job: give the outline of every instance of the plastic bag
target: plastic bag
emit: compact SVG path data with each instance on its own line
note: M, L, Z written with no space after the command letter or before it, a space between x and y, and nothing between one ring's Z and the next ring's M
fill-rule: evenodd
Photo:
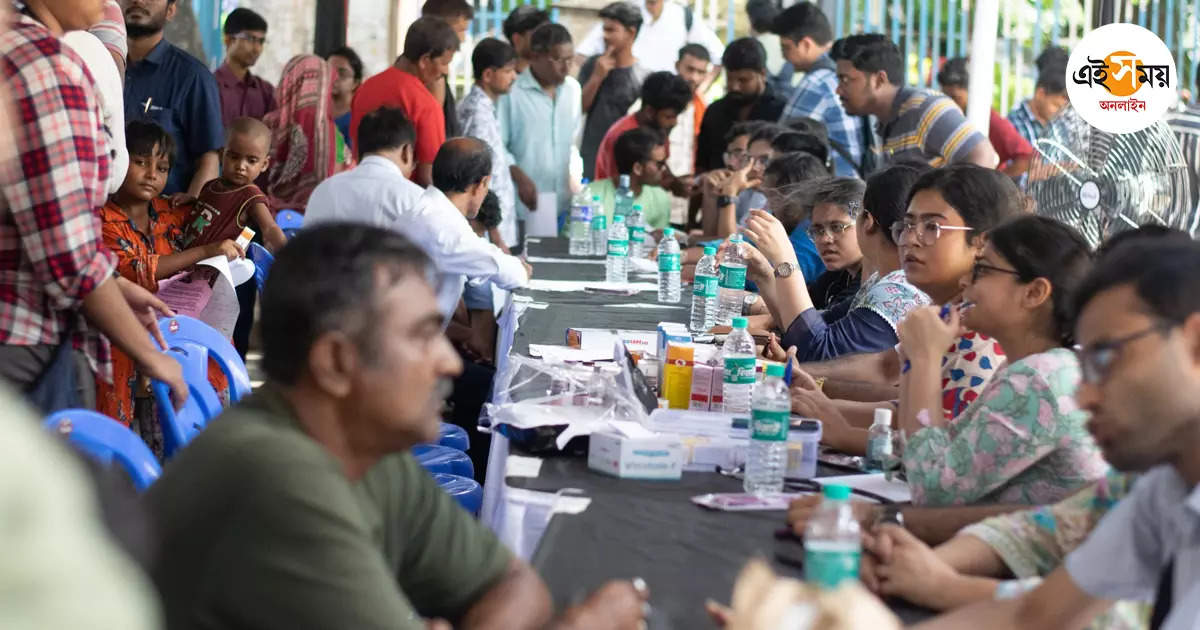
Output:
M588 366L562 363L552 363L539 359L514 355L509 357L503 370L495 376L493 402L484 405L484 421L528 451L565 450L571 440L604 428L610 420L629 420L645 424L648 418L643 404L634 393L629 364L625 361ZM619 351L624 355L623 345Z

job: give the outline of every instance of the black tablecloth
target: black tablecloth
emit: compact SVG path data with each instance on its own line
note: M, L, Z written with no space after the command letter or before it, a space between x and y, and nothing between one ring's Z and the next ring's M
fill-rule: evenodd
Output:
M779 512L715 512L693 505L690 498L703 493L740 492L742 482L713 473L685 473L680 482L653 482L617 479L589 471L583 459L558 457L546 459L537 478L508 478L509 487L555 492L565 488L579 488L593 503L580 515L554 515L531 561L548 585L559 609L574 603L609 579L643 577L650 587L655 611L650 624L653 630L677 630L713 627L702 607L706 598L728 603L736 576L747 560L757 555L768 559L779 573L802 578L802 571L777 560L777 553L802 558L802 546L790 541L775 541L774 532L785 524ZM657 306L653 293L625 296L522 290L518 293L548 304L547 309L526 309L514 338L512 353L527 355L529 344L564 344L567 327L651 330L661 321L687 322L687 307ZM533 262L535 278L561 280L603 280L603 266L593 264ZM566 239L543 239L527 243L529 257L568 258ZM892 608L906 623L924 619L929 612L898 602ZM614 304L654 305L649 308L608 308Z

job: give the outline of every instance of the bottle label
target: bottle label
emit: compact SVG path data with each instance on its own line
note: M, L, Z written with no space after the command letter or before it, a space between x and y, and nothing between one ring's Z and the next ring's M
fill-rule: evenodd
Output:
M724 358L724 371L723 382L727 385L752 384L755 382L756 359L752 356L746 357Z
M634 226L629 229L629 240L636 243L643 243L645 240L645 228L640 226Z
M736 268L725 265L721 265L719 269L719 286L722 288L741 290L745 289L746 271L745 267Z
M693 295L697 297L709 298L718 296L718 278L711 276L696 276L693 285Z
M832 549L828 550L814 549L806 545L805 556L805 573L807 581L826 589L835 589L843 582L858 579L861 553L861 549Z
M624 257L628 255L628 241L620 240L615 240L609 239L607 247L607 253L609 256L620 257Z
M777 441L782 442L788 439L789 411L772 411L753 409L752 413L751 428L751 436L753 440Z
M680 254L676 253L677 254L660 254L658 258L658 267L660 272L676 272L681 271Z
M591 219L592 225L592 230L602 230L606 229L607 225L607 217L603 214L598 214Z

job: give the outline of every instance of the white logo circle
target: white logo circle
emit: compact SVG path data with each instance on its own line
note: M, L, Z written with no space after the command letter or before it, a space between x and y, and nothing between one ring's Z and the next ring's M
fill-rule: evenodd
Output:
M1176 101L1179 80L1174 59L1164 42L1151 31L1133 24L1120 23L1106 25L1091 31L1072 50L1067 66L1066 85L1071 104L1086 122L1106 132L1122 134L1137 132L1160 120Z
M1099 205L1100 199L1100 189L1098 184L1094 181L1089 180L1082 183L1078 191L1079 200L1082 206L1088 210L1093 210Z

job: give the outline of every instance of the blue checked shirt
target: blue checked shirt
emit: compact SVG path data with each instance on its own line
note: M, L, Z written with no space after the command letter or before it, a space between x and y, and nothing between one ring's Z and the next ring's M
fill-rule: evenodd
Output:
M1010 112L1008 119L1014 126L1020 135L1026 139L1032 145L1043 136L1048 125L1044 125L1037 120L1029 106L1028 101L1024 101Z
M856 165L862 162L862 137L861 118L847 115L836 93L837 85L836 73L830 68L834 63L827 53L814 66L799 83L784 109L780 122L794 118L805 117L821 121L825 124L830 140L843 146L854 160L853 164L831 147L836 175L852 177L858 176Z

